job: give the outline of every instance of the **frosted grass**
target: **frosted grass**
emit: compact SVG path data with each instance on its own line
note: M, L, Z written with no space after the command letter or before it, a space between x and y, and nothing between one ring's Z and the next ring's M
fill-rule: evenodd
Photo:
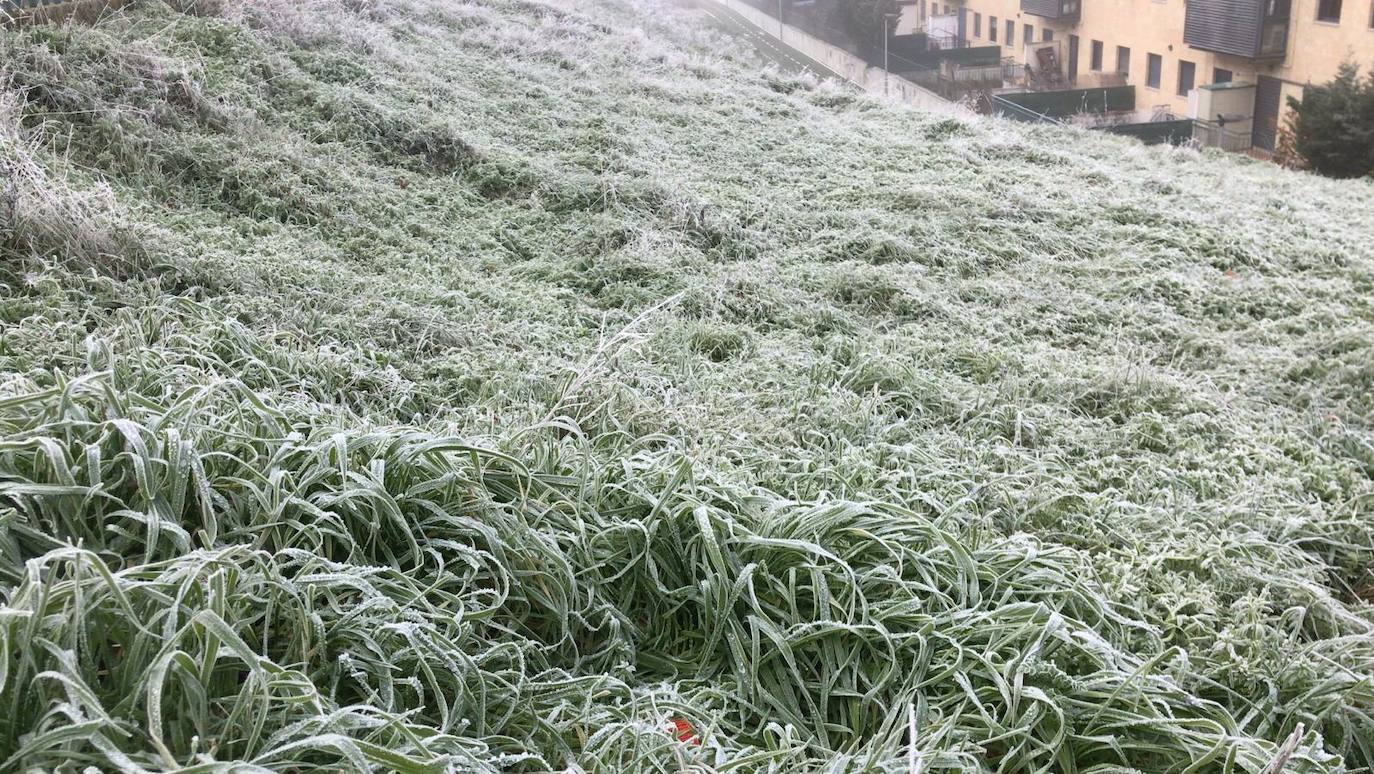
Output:
M426 1L145 5L99 26L5 31L0 160L9 171L0 272L0 638L0 769L476 771L1261 771L1286 754L1286 772L1360 771L1374 763L1371 537L1371 204L1368 183L1327 181L1220 154L1145 148L1115 137L916 114L825 84L766 71L692 12L657 4Z

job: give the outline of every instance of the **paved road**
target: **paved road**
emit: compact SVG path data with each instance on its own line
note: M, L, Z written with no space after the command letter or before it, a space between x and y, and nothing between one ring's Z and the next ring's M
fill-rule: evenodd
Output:
M732 10L711 2L703 2L698 5L721 28L751 44L765 61L777 64L782 71L801 74L809 72L820 77L839 77L820 63L778 40L776 36L760 29Z

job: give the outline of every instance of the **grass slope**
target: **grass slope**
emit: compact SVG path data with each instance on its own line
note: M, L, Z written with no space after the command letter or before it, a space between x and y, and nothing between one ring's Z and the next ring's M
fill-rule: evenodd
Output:
M1287 772L1369 771L1374 761L1374 318L1374 191L1220 154L1153 148L1102 135L911 113L842 89L767 72L691 12L613 0L267 0L180 7L150 0L95 27L40 27L0 32L0 170L0 770L396 770L863 770L1260 772L1299 723L1307 728Z

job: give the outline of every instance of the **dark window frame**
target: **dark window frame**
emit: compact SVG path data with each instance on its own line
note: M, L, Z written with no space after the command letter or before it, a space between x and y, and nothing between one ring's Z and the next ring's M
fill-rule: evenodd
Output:
M1340 24L1342 13L1343 0L1317 0L1316 21L1325 23Z
M1146 87L1153 89L1160 89L1162 84L1163 56L1152 53L1147 53Z
M1274 56L1284 54L1287 50L1287 44L1292 8L1292 0L1262 0L1261 39L1260 37L1259 53L1264 56Z
M1070 84L1075 84L1077 81L1080 62L1079 54L1081 41L1078 35L1069 34L1066 43L1067 51L1065 56L1067 73Z
M993 43L998 43L998 20L996 16L989 16L989 41Z
M1004 45L1009 48L1014 48L1015 44L1015 21L1011 19L1005 19L1006 30L1005 41Z
M979 12L974 12L974 37L982 37L982 14Z
M1122 75L1129 76L1130 72L1131 48L1118 45L1116 48L1117 57L1116 66L1116 72Z
M1196 63L1189 61L1180 59L1178 63L1177 88L1176 92L1178 96L1186 96L1196 86ZM1185 80L1185 73L1187 76Z
M1090 65L1089 70L1093 72L1101 72L1104 61L1104 51L1105 47L1103 42L1098 40L1092 40L1091 44Z

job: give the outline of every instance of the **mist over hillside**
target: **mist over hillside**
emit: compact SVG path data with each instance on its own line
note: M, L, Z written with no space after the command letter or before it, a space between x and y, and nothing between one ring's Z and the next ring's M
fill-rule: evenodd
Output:
M506 0L146 0L96 23L0 28L0 749L0 770L241 771L1261 771L1287 753L1287 772L1370 771L1374 752L1374 185L1295 173L1233 155L1160 147L1085 131L926 114L768 66L699 11L662 2Z

